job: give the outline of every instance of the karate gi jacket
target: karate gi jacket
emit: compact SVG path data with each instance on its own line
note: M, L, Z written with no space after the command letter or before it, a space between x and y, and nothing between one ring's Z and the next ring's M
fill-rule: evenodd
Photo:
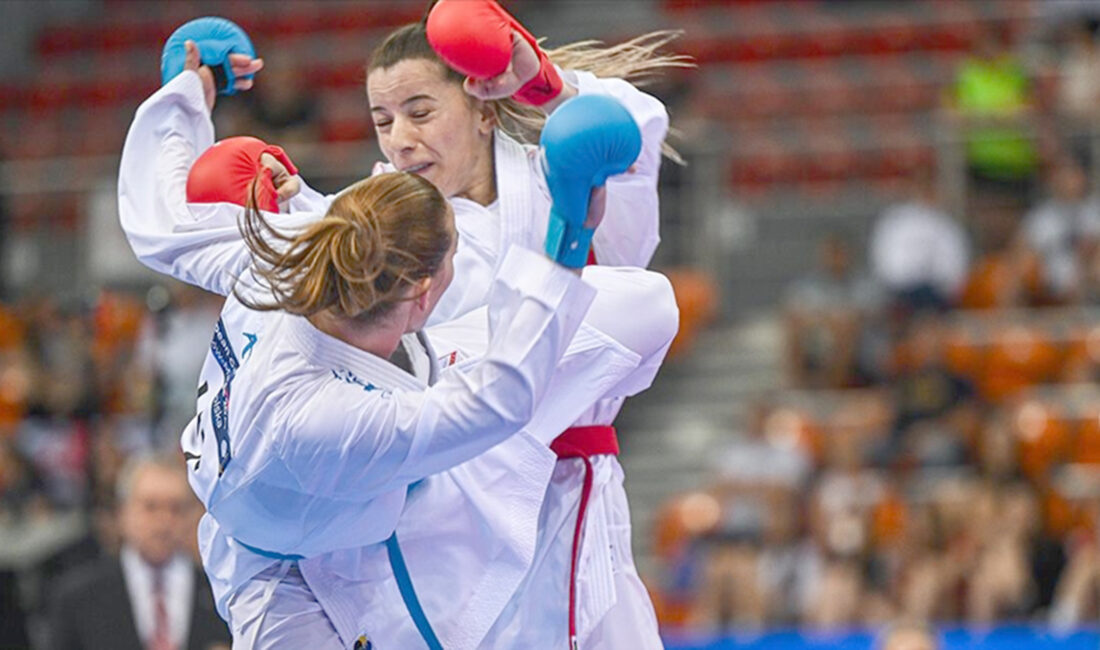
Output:
M215 333L199 386L199 414L184 433L182 444L191 457L192 485L209 509L200 526L201 550L223 617L228 596L259 572L284 558L300 556L299 569L345 642L366 631L381 648L417 647L418 640L380 542L397 529L413 583L440 639L447 648L476 648L531 564L539 508L555 459L545 445L588 404L580 396L629 394L647 386L652 374L632 375L652 352L661 354L675 331L675 307L666 279L648 272L599 269L588 283L605 284L611 297L624 278L653 318L633 323L632 331L651 323L651 349L640 355L598 329L575 322L589 291L554 271L536 280L546 262L520 250L495 294L499 308L452 325L452 339L461 340L480 327L484 337L507 322L511 335L491 340L489 362L472 360L442 386L425 392L424 383L382 361L316 332L303 318L247 310L231 296ZM126 142L120 173L120 219L137 256L152 268L221 294L259 291L247 281L249 259L235 226L241 208L227 204L186 206L186 169L214 139L197 74L184 72L139 107ZM477 422L478 435L446 438L458 430L439 408L421 421L426 395L486 393L494 399L492 426ZM522 359L510 358L505 378L525 363L523 388L510 387L494 397L499 377L471 390L486 368L503 368L493 356L509 351ZM328 408L312 412L290 386L327 397ZM316 219L318 214L267 215L277 225L291 227ZM234 432L254 429L261 421L282 431L235 441ZM381 405L369 415L348 415L343 399L361 409L363 399ZM541 324L515 316L530 305L541 306ZM385 425L383 439L367 437L366 423ZM279 416L262 406L278 402L297 405ZM541 383L533 377L548 365L560 369ZM508 436L513 417L528 420L523 430ZM365 459L351 454L360 445L375 446ZM532 285L556 276L542 290ZM394 412L419 414L403 421ZM451 346L444 326L439 339ZM509 423L496 422L508 410ZM522 351L507 346L523 341Z

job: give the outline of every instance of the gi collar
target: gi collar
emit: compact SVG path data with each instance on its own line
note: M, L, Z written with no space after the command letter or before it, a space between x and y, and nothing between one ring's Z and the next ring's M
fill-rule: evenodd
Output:
M399 390L422 391L428 386L426 382L408 373L386 360L353 346L322 332L312 325L305 317L285 315L287 339L290 345L310 362L332 371L342 378L348 373L365 384L369 383L383 390ZM434 354L428 347L429 357L434 362L428 378L435 378ZM417 337L415 333L402 338Z

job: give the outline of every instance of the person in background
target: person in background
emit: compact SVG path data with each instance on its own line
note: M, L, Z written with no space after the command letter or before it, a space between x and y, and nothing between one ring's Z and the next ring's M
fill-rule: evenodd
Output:
M880 302L879 292L872 283L854 270L851 251L847 241L840 234L832 233L819 243L819 264L811 273L794 283L788 292L784 309L788 371L792 385L799 387L837 388L863 384L875 371L874 323Z
M49 628L52 636L50 647L78 650L202 650L229 649L230 632L215 612L213 599L206 577L188 554L187 538L196 534L191 526L195 500L188 485L183 461L174 455L133 457L122 472L117 485L122 546L120 554L78 569L63 578L55 595Z
M1058 118L1069 126L1068 144L1075 158L1084 162L1091 162L1091 146L1089 134L1100 117L1100 47L1095 36L1100 28L1100 21L1094 16L1083 16L1064 26L1064 50L1057 67L1057 102L1056 107Z
M1089 195L1088 181L1084 170L1073 159L1063 158L1053 164L1047 176L1048 197L1030 210L1025 216L1020 233L1026 247L1039 257L1042 288L1046 301L1058 303L1070 302L1084 294L1087 274L1087 263L1100 241L1100 201Z
M1030 191L1039 159L1039 151L1031 137L1035 122L1035 98L1030 74L1012 48L1011 34L1008 29L983 24L979 30L972 52L959 63L946 99L947 117L964 137L967 168L980 202L1025 199Z
M901 621L891 626L881 635L875 647L879 650L937 650L941 647L937 636L933 630L926 625L907 621Z
M265 72L265 82L257 86L244 96L251 128L244 131L269 142L279 142L285 145L317 142L320 138L319 118L321 114L321 106L316 93L310 92L306 85L306 78L297 73L289 54L276 48L271 48Z
M927 308L940 308L951 305L965 282L971 253L967 233L961 224L945 212L938 199L931 172L921 172L914 177L908 199L887 207L874 224L869 245L869 261L873 278L889 292L895 307L907 314Z

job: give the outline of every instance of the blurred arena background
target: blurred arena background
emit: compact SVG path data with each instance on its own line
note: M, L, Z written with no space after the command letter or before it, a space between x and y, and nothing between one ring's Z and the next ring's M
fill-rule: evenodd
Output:
M668 104L686 167L667 163L662 175L663 240L656 265L673 279L682 311L682 331L654 389L630 402L618 422L634 519L635 552L672 648L1097 648L1100 644L1100 198L1100 4L1093 2L990 1L514 0L503 3L551 45L590 37L615 42L652 29L682 29L673 49L694 56L699 67L657 79L650 88ZM244 26L267 63L253 92L217 103L218 135L255 134L285 145L312 184L331 191L367 174L377 158L363 87L365 55L384 32L421 16L425 2L8 0L0 4L0 503L0 648L48 648L50 598L63 575L118 547L114 482L127 456L173 447L194 406L194 383L221 300L166 281L136 264L117 224L116 171L125 131L138 103L158 86L160 44L177 25L199 15L220 14Z

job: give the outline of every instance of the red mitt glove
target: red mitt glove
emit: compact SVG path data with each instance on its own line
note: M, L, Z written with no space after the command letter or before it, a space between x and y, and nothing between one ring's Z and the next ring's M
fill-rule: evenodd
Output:
M278 197L271 170L261 165L261 154L268 153L285 166L291 175L298 174L297 169L281 147L270 145L255 137L239 136L219 141L202 154L194 163L189 173L186 189L188 202L197 203L229 202L244 206L248 203L252 182L256 181L257 208L270 212L278 212Z
M528 42L539 56L540 68L536 75L512 96L517 101L539 107L556 97L562 90L562 80L553 64L539 47L535 38L494 0L441 0L431 9L426 26L428 41L435 52L452 68L475 79L487 79L504 73L512 57L513 29Z

